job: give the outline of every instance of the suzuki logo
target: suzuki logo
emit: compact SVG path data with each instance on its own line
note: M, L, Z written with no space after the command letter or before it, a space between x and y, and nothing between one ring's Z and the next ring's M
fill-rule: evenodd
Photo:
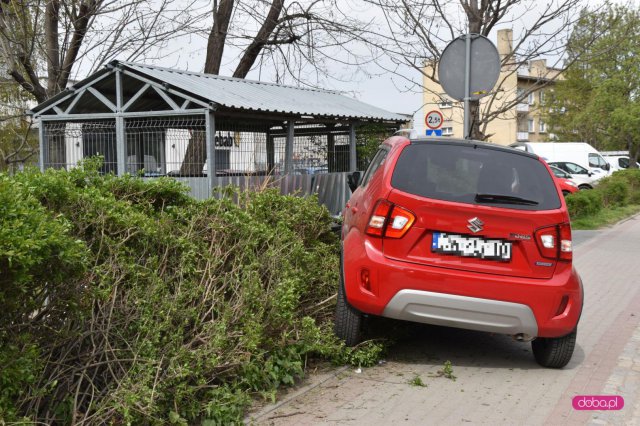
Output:
M475 217L473 218L468 220L469 224L467 227L470 230L474 233L476 233L482 230L484 224L479 218Z

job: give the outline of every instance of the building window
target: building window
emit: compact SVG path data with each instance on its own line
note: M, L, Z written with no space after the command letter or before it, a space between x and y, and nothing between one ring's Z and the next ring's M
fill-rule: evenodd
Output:
M528 96L528 104L530 105L534 105L535 102L534 97L534 93L529 93Z
M533 119L529 119L528 122L528 131L529 133L533 133L535 131L534 128L534 121Z
M453 135L453 128L451 127L443 127L442 130L442 135L445 136L449 136Z
M543 104L545 99L545 95L544 90L540 90L539 93L539 99L541 104Z
M544 121L539 121L539 133L546 133L546 126Z
M522 88L517 88L516 93L516 97L519 103L524 102L524 89Z

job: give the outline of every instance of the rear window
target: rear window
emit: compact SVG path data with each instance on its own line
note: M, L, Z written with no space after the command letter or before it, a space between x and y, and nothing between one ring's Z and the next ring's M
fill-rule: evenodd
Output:
M487 205L520 210L548 210L560 208L561 204L554 181L545 166L539 161L530 157L498 150L483 148L473 144L461 145L427 143L408 145L402 152L396 164L392 179L392 186L404 192L435 199L481 205ZM479 197L478 194L497 197Z

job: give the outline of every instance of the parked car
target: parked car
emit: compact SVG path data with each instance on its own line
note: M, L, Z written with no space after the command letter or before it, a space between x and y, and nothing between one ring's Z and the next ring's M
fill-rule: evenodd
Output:
M585 168L575 163L569 162L548 162L549 166L553 166L566 172L571 176L571 179L575 181L578 185L579 189L591 189L596 186L599 180L594 174Z
M577 192L579 189L577 184L571 179L571 175L560 169L554 166L550 166L552 172L564 196Z
M581 142L520 142L511 145L511 147L522 149L544 158L549 162L573 162L592 172L597 179L600 179L611 174L611 167L609 164L597 150L587 143Z
M630 160L629 156L625 155L611 155L604 157L609 163L613 172L629 168ZM636 163L639 168L640 168L640 163Z
M556 167L552 167L551 170L553 172L554 178L560 189L565 197L570 194L572 194L579 191L578 186L571 180L571 176L567 173L561 170Z
M328 173L328 167L325 165L321 166L316 166L300 167L294 168L291 174L297 174L308 175L317 174Z
M383 143L361 179L359 171L351 174L349 181L353 193L343 212L341 270L336 311L335 332L348 346L359 343L363 314L375 315L409 321L512 335L518 340L531 341L535 358L543 366L557 368L565 366L572 357L583 300L582 281L572 265L572 239L567 207L547 165L536 155L486 143L434 138L412 140L395 135Z

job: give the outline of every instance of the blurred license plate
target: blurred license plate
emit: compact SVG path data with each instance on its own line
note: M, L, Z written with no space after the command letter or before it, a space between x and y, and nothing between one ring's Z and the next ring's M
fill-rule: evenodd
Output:
M434 232L432 242L431 250L438 253L456 255L466 257L471 257L492 260L507 261L511 260L512 247L512 243L496 239L486 239L456 234Z

